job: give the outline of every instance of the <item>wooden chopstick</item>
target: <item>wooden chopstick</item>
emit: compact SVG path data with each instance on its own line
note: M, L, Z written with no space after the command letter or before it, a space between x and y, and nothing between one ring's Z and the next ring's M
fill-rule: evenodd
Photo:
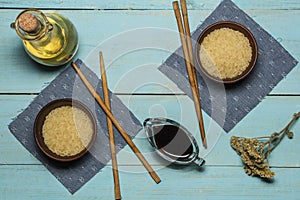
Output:
M186 1L184 0L180 0L181 7L181 11L183 18L185 33L188 50L188 54L190 59L190 62L192 66L192 68L195 69L194 67L194 63L192 47L190 31L189 23L188 18L188 14L186 5ZM196 71L194 70L192 71L194 72ZM197 75L195 73L193 74Z
M186 4L185 0L181 0L182 12L183 18L184 20L185 30L184 30L181 16L179 6L177 1L173 1L173 8L175 15L177 23L181 41L187 69L188 74L192 92L193 96L194 103L198 120L199 124L200 133L201 133L202 144L204 148L207 148L207 144L205 132L201 107L200 96L198 88L198 83L194 66L193 54L191 41L190 36L190 31L188 23L188 16L187 11Z
M112 162L112 167L114 182L114 190L115 198L116 200L120 200L121 198L120 186L119 179L118 167L116 155L115 144L114 134L113 130L113 126L111 121L109 117L107 117L107 121L108 133L109 137L110 147ZM100 68L102 83L104 99L104 102L107 107L109 110L111 109L109 96L108 91L108 87L106 73L104 64L103 53L101 52L99 53L100 63Z
M133 142L126 132L121 126L108 108L104 103L101 98L90 83L89 82L85 76L74 62L72 62L71 65L79 76L87 88L98 103L107 116L108 116L116 128L132 150L144 166L152 178L156 183L160 183L160 181L161 181L159 177L153 169L139 150Z
M207 148L207 144L205 131L204 126L202 113L201 109L201 105L200 94L198 88L198 83L195 66L194 61L192 44L190 30L188 16L187 8L186 4L186 0L180 0L182 14L184 23L185 31L186 38L189 56L190 64L191 62L192 72L196 87L197 96L199 99L200 111L201 112L197 113L198 119L200 118L199 122L200 126L200 131L201 135L202 143L205 148Z

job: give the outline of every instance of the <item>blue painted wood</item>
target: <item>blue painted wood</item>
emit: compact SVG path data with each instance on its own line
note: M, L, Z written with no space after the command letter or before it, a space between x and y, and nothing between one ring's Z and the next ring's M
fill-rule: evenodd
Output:
M143 173L129 173L122 171L120 173L121 190L123 199L147 199L151 200L164 199L168 200L177 199L179 200L186 199L196 200L201 199L234 199L238 200L243 199L278 199L297 199L300 194L299 186L300 168L277 168L273 169L276 173L275 181L270 183L257 178L249 177L243 171L240 167L211 166L203 169L191 168L167 167L157 171L163 180L158 186L150 180L147 174ZM0 171L1 181L7 183L0 185L2 199L80 199L113 199L112 174L110 168L105 168L80 190L72 196L41 166L36 165L30 166L21 166L10 165L6 166L0 166Z
M107 67L109 86L135 114L141 121L150 116L166 116L181 122L185 126L200 140L192 101L181 92L176 86L156 69L180 44L172 8L171 1L131 1L86 1L54 0L33 2L29 1L9 1L0 1L0 58L1 62L0 85L0 193L0 199L8 200L13 199L113 199L113 182L110 164L106 167L73 196L32 156L22 146L10 133L7 126L12 119L25 108L40 91L63 70L63 68L53 71L45 70L28 58L15 32L9 29L9 25L24 7L33 7L55 10L69 17L77 27L80 39L80 48L76 58L86 59L94 71L99 74L98 57L88 59L88 55L98 44L106 42L114 36L136 29L145 29L145 34L133 35L137 41L146 41L154 46L128 52L126 48L134 43L119 42L102 49ZM300 194L299 184L300 184L299 140L300 126L298 121L292 129L296 136L291 140L285 138L271 155L269 162L276 175L273 182L266 182L256 178L249 177L243 172L241 160L231 148L229 142L231 135L253 137L270 134L281 129L290 119L293 113L300 110L300 71L299 65L272 91L271 96L267 97L228 134L213 130L215 123L204 113L204 121L209 135L221 135L215 146L207 151L201 148L201 154L205 156L207 163L203 169L198 169L194 166L184 167L167 166L153 151L141 131L134 141L163 180L159 185L154 184L135 157L127 147L118 154L120 168L121 190L123 199L188 199L262 199L297 199ZM251 1L233 0L237 5L243 9L282 44L296 59L300 60L300 43L299 32L300 2L296 0L283 0ZM192 31L219 4L219 0L205 2L187 0ZM149 27L162 30L165 34L155 34L149 31ZM117 57L113 57L115 52L126 52Z
M149 43L154 42L152 49L144 48L128 52L128 45L124 41L102 49L107 66L109 86L115 93L183 93L175 85L156 69L180 44L176 28L174 16L172 11L96 11L92 10L84 11L61 11L60 12L70 18L74 23L78 29L80 40L80 46L77 58L85 59L96 46L104 42L111 43L112 38L119 38L115 35L122 35L127 31L152 27L159 29L163 29L164 34L159 35L157 30L153 37L147 37ZM0 22L1 31L0 40L4 41L0 47L0 58L5 69L0 75L0 93L37 93L59 73L62 69L55 71L48 71L43 69L29 58L24 51L20 40L13 30L9 29L9 24L14 20L16 16L21 10L0 10L1 15ZM296 59L300 60L300 55L299 46L300 42L297 29L300 25L299 17L300 15L300 10L273 10L269 11L261 10L252 10L248 14L251 16L276 38L286 47ZM299 64L274 90L273 94L300 94ZM190 12L190 16L191 30L195 29L199 22L209 15L210 11L199 10ZM94 65L90 66L95 72L99 72L98 59L97 53L94 59ZM143 44L144 39L143 34L133 36ZM111 56L117 50L123 52L122 56L115 57ZM129 84L121 84L120 80L128 78L131 80ZM141 86L142 81L155 83ZM289 31L291 22L296 31ZM147 74L140 73L147 67ZM11 84L6 84L8 77ZM139 79L133 79L130 77L139 77Z
M276 131L280 131L290 120L294 112L300 111L299 96L292 97L288 96L280 97L268 97L260 104L248 115L227 135L219 126L204 113L204 119L209 147L207 151L200 146L200 153L207 161L207 165L233 165L238 166L241 164L239 158L231 148L229 142L232 135L248 137L255 137L269 135ZM196 137L200 145L200 140L199 131L197 127L197 121L192 101L187 96L183 95L178 96L170 95L163 96L157 95L117 95L125 103L141 122L149 117L166 117L179 122L187 128ZM4 124L0 129L0 143L1 149L0 164L38 164L41 163L28 153L9 131L7 127L13 117L17 115L22 109L26 107L33 98L33 96L13 95L0 95L0 101L1 105L7 105L0 114L0 124ZM300 121L298 121L292 129L295 134L294 139L290 140L287 137L272 154L270 158L270 165L280 167L300 167L299 155L300 149L299 143L300 139ZM147 152L147 157L151 163L160 167L162 160L158 158L146 139L142 130L134 140L142 152ZM140 163L127 146L118 156L120 165L140 165ZM277 110L273 108L281 108Z
M49 8L62 9L60 8L73 9L75 8L80 9L124 9L128 10L137 9L172 9L172 1L164 0L150 0L152 1L142 0L136 1L132 0L120 1L116 0L104 1L98 1L62 0L58 0L40 1L36 4L31 1L12 0L6 1L0 1L0 7L7 8L21 8L28 7ZM299 0L277 0L270 0L262 2L258 0L252 0L251 2L240 0L233 0L236 4L240 6L244 9L300 9ZM213 9L219 4L220 0L203 1L187 0L188 9Z

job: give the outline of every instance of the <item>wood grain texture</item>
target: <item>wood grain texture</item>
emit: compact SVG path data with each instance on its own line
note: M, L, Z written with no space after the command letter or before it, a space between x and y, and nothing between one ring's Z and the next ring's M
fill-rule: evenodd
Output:
M149 164L135 144L132 142L131 137L127 134L123 128L116 119L109 108L107 107L103 101L100 96L89 82L85 76L79 69L74 62L73 64L72 62L72 66L83 82L94 98L111 121L112 122L128 145L139 159L144 166L147 170L155 182L158 183L161 181L157 174L156 173Z
M117 200L121 199L121 194L119 178L118 167L116 155L115 142L113 127L113 125L109 117L106 117L108 131L110 148L112 168L114 184L114 189L115 199ZM99 52L100 67L100 71L102 83L103 92L104 100L105 104L109 110L111 110L110 99L108 91L107 78L106 76L105 65L102 51Z
M133 112L141 122L148 117L167 117L180 122L200 141L197 126L197 119L192 101L156 68L180 45L176 24L172 9L172 1L153 0L149 1L118 0L104 1L54 0L40 1L0 0L0 58L1 62L0 85L0 200L23 199L113 199L113 183L110 163L77 192L73 196L19 143L9 131L7 126L22 110L28 106L35 96L65 68L54 70L45 70L27 56L17 35L8 27L23 8L32 7L54 10L70 18L78 30L80 41L79 51L75 58L84 59L93 71L99 74L98 51L97 46L104 47L108 84L110 88ZM192 199L300 199L300 162L299 158L300 146L300 121L292 127L294 139L285 138L272 154L269 160L272 170L276 173L274 181L268 182L246 175L243 170L241 160L231 148L229 144L231 135L250 137L269 135L275 131L280 131L288 122L294 112L300 111L300 68L298 64L251 113L246 116L229 134L214 128L216 124L204 113L204 122L207 130L208 144L216 144L209 152L201 148L200 154L205 157L206 165L200 169L194 166L182 167L170 165L157 156L146 139L143 130L138 134L134 141L151 165L159 174L162 180L161 184L156 185L144 174L145 170L128 146L117 154L119 167L123 199L170 199L175 200ZM300 61L300 0L256 0L250 1L232 0L253 18L288 50L296 59ZM203 1L187 0L191 32L214 10L221 0ZM135 42L121 38L127 34L131 35ZM96 48L96 56L90 53ZM217 139L213 143L211 138Z
M40 8L65 9L75 9L73 8L82 9L123 9L127 10L138 9L157 9L162 10L167 9L171 9L171 1L167 0L150 0L152 1L141 0L137 1L133 0L120 1L116 0L104 1L96 1L64 0L54 0L40 1L36 4L34 4L30 1L14 0L0 1L0 7L7 8L13 8L36 7ZM298 0L277 0L269 0L262 2L258 0L247 1L237 0L233 0L236 4L244 9L300 9L300 4ZM187 0L188 9L214 9L220 2L220 0L203 1Z
M300 97L296 96L284 96L280 97L268 97L260 104L248 115L228 134L220 130L220 132L212 132L210 127L217 126L204 112L204 124L206 125L208 140L212 134L219 134L220 138L215 146L208 153L201 149L201 155L204 155L208 165L228 165L241 166L240 159L231 148L229 143L231 135L250 137L269 135L275 131L280 131L288 122L292 118L293 113L300 110ZM141 122L148 117L167 117L177 121L184 125L190 132L194 134L197 140L201 142L197 125L197 120L192 101L187 96L183 95L178 96L170 95L161 96L159 95L117 95L122 101L137 117ZM29 104L33 97L29 95L25 96L15 95L0 95L0 105L8 105L2 108L0 115L0 124L4 124L0 128L0 143L1 149L0 160L0 164L7 164L11 165L18 164L37 164L41 163L28 153L9 131L7 127L13 117L14 117L24 108ZM295 123L292 129L295 134L294 139L290 140L286 137L276 150L271 155L270 160L271 166L284 167L300 167L299 155L300 149L299 143L300 139L300 121ZM142 130L134 140L133 140L140 150L144 153L146 158L150 163L160 167L162 160L157 157L153 152L153 150L146 139ZM118 164L123 166L134 165L139 166L140 163L132 153L129 147L126 147L123 152L118 154ZM213 143L209 140L209 144ZM288 151L288 156L285 155Z
M238 200L243 199L280 199L297 199L300 194L299 184L300 168L277 168L273 169L276 173L276 177L273 183L265 182L257 178L249 177L243 171L240 167L206 167L205 169L168 167L158 170L164 181L159 185L153 184L152 180L145 180L145 173L135 173L119 172L122 179L122 187L124 191L130 191L123 194L123 199L147 199L151 200L162 199L171 200L176 199L180 200L187 199L195 200L202 199L234 199ZM1 199L78 199L112 199L113 194L112 187L107 183L111 183L111 171L108 167L104 169L98 174L80 190L72 196L42 166L35 165L31 166L18 166L0 166L0 173L1 181L7 184L0 184L1 195Z
M74 23L78 29L80 40L80 44L79 51L76 58L86 59L91 51L100 43L110 43L111 36L112 37L134 29L140 29L152 27L159 30L161 28L169 34L156 35L146 38L154 44L150 47L132 50L128 52L128 44L124 41L110 46L105 49L107 57L107 73L109 85L114 92L119 93L183 93L177 86L156 69L180 44L178 36L176 24L172 11L118 11L72 10L70 11L60 10L60 12L70 18ZM0 47L0 59L5 68L0 75L0 93L37 93L51 81L62 69L51 71L42 69L40 65L31 60L24 51L20 40L13 30L9 29L9 23L14 20L17 14L21 10L0 10L0 25L1 31L0 38L3 42ZM269 11L253 10L249 10L248 13L278 40L296 59L300 60L300 39L298 35L300 24L299 18L300 14L300 10L273 10ZM300 70L298 65L274 90L271 94L300 94ZM196 10L189 12L191 29L194 30L201 20L208 16L211 11ZM97 54L94 65L90 66L95 72L98 72ZM135 35L134 37L143 44L144 39L143 35ZM112 56L114 51L120 51L124 53L120 56L116 57ZM290 31L290 24L293 24L295 31ZM10 84L5 84L8 80ZM144 69L147 73L143 74Z

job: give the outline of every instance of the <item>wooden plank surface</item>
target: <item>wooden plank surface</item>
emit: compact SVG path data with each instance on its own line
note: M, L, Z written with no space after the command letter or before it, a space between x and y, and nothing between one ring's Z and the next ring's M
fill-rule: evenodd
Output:
M0 7L7 8L22 8L26 7L49 8L54 8L59 9L63 8L68 9L75 9L73 8L82 9L129 9L127 10L136 9L149 9L153 10L162 9L172 9L171 1L167 0L150 0L152 1L141 0L137 1L133 0L120 1L116 0L104 1L96 1L64 0L56 0L38 1L36 4L31 1L13 0L5 0L0 2ZM261 2L260 0L244 1L233 0L236 4L244 9L300 9L300 2L297 0L268 0ZM188 9L214 9L220 2L220 0L203 1L187 0Z
M243 171L240 167L220 167L216 166L203 169L190 168L164 168L158 171L163 181L158 185L154 184L145 173L128 173L120 170L120 179L123 199L147 199L151 200L164 199L169 200L176 199L181 200L188 199L192 200L205 199L234 199L238 200L243 199L297 199L300 194L299 184L300 168L277 168L273 169L276 173L276 177L273 183L265 182L257 178L249 177ZM111 169L108 167L104 169L74 195L71 195L42 166L37 165L29 166L25 165L21 166L10 165L0 166L0 172L1 182L6 183L0 185L2 199L75 199L100 199L102 200L113 199L112 180Z
M112 90L117 93L131 93L135 92L140 93L183 93L172 82L156 69L179 45L179 40L172 11L116 11L74 10L70 11L60 10L60 12L68 17L73 21L77 28L80 36L80 47L76 58L86 59L96 46L102 43L114 44L113 48L110 46L103 50L108 69L107 70L109 85ZM37 93L55 77L62 69L51 71L43 69L29 58L24 51L20 40L13 30L9 29L9 24L13 21L20 10L0 10L1 17L0 20L0 40L5 42L0 45L0 59L5 70L0 74L0 93ZM248 10L249 14L278 40L296 59L300 60L300 39L297 31L290 31L290 24L292 23L294 27L300 27L300 22L298 19L300 15L300 10L273 10L269 11L255 10ZM135 32L134 29L145 29L146 34L150 26L157 35L146 39L154 42L152 48L142 48L145 42L144 34L134 35L135 39L140 42L140 49L128 52L128 44L124 41L117 44L113 43L114 38L117 38L129 31ZM274 90L271 94L300 94L299 80L300 70L298 65ZM190 17L191 29L194 30L201 20L208 16L211 11L194 10L190 12ZM116 50L126 53L118 57L110 56ZM89 66L96 72L98 72L98 63L93 66ZM122 84L121 80L126 81L131 80L128 84ZM160 28L162 32L167 33L159 35ZM93 59L97 63L98 55ZM141 79L131 79L138 76ZM4 84L9 80L10 84ZM141 80L144 85L141 88ZM146 73L140 73L145 70Z
M68 0L24 1L0 0L0 60L2 60L0 78L0 103L1 107L0 118L0 200L26 199L113 199L113 182L110 163L73 196L17 141L9 131L7 126L17 114L27 107L36 95L54 79L64 68L52 71L45 70L27 56L16 33L8 27L23 8L32 7L54 10L70 18L78 30L80 39L80 48L76 57L85 60L95 72L99 75L98 57L94 57L91 53L98 46L103 47L110 89L129 107L141 122L149 116L164 116L180 122L192 132L198 141L200 140L196 123L196 117L192 101L156 68L180 45L171 1L148 0L135 1L131 0L121 1L72 1ZM182 167L170 165L157 156L147 141L144 132L140 132L134 140L161 178L163 183L155 185L127 146L118 155L122 195L124 199L266 199L299 199L300 191L300 162L299 157L300 121L291 128L295 135L291 141L286 137L269 158L269 162L276 175L274 180L270 182L248 176L244 173L240 158L231 148L229 143L231 135L250 137L269 135L275 131L279 131L290 120L293 113L300 111L300 64L277 85L270 94L227 135L204 113L204 119L211 146L208 150L200 149L207 162L203 169L194 166ZM300 0L280 0L252 1L234 0L235 3L253 18L287 49L296 59L300 61L300 39L299 34ZM221 0L205 1L187 0L192 31L214 10ZM128 40L127 34L131 34L135 41Z
M284 96L280 97L268 97L260 104L241 122L228 134L221 130L218 125L204 113L204 118L207 131L208 143L211 145L207 152L201 148L201 156L205 157L208 165L230 165L241 166L240 159L231 148L229 142L232 135L248 137L253 137L269 135L276 131L280 131L289 121L295 111L300 111L300 96ZM163 96L155 95L118 95L121 100L128 106L141 122L148 117L166 117L177 121L184 125L196 138L199 143L200 141L197 126L197 122L192 101L187 96L183 95L178 96L172 95ZM11 121L22 109L26 107L33 98L30 94L26 96L20 95L0 95L0 101L1 105L6 105L0 114L0 124L4 124L0 129L0 145L1 147L0 164L40 164L31 154L27 152L8 130L7 126ZM290 140L286 138L273 153L270 159L271 166L284 167L300 167L299 153L300 149L299 143L300 139L300 120L292 129L295 134L294 139ZM146 140L144 132L142 130L134 140L141 151L146 153L148 159L150 159L152 164L160 166L161 160L154 154L152 149ZM132 165L140 165L139 161L132 154L128 146L118 156L120 164L125 166ZM274 108L280 108L280 110L274 110ZM219 136L221 138L215 141L214 138L218 139ZM212 130L219 130L213 133ZM257 123L258 120L263 123ZM284 155L288 152L288 156Z

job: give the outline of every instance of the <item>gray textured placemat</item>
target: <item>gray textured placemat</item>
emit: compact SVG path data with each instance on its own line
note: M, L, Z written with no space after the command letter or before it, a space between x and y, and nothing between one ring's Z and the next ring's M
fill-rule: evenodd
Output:
M10 123L9 128L12 133L30 153L34 155L69 191L73 194L103 168L111 158L110 154L109 143L106 120L106 115L95 101L72 67L70 65L48 85L32 102L29 106ZM97 120L97 136L96 141L93 147L85 156L78 160L70 163L63 163L55 161L45 156L38 147L35 142L33 132L34 121L41 108L51 101L63 98L72 98L80 101L90 108ZM137 119L120 100L120 99L110 92L111 104L111 108L114 115L124 129L132 138L139 132L142 127L140 123ZM103 98L102 86L101 82L96 75L88 68L84 64L81 60L77 60L76 63L88 79L97 90L98 94ZM127 144L125 142L116 129L114 129L116 146L117 153Z
M230 86L225 86L221 84L217 84L209 80L198 71L197 74L199 84L199 88L201 96L201 105L203 110L208 113L227 133L248 114L254 107L260 103L263 99L298 63L278 42L259 25L244 12L240 9L230 0L224 0L219 5L192 34L192 39L196 41L201 32L208 26L218 21L234 21L244 25L252 32L258 44L259 53L257 62L254 69L247 78L242 81ZM181 48L178 48L158 69L178 85L177 86L191 98L192 96ZM195 47L195 42L192 43Z

